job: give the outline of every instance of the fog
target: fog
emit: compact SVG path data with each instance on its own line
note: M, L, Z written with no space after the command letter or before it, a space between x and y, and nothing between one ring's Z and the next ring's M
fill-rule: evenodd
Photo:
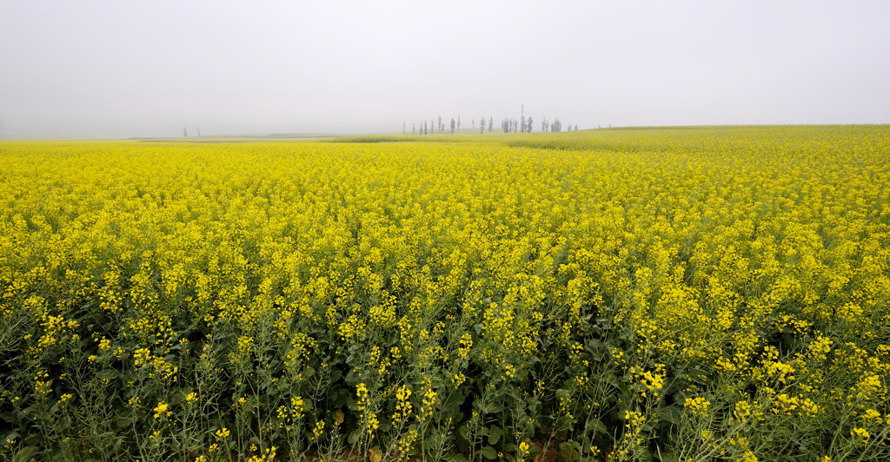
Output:
M471 119L518 117L521 106L537 121L554 117L583 129L600 126L738 124L890 123L890 1L462 1L94 1L4 1L0 2L0 116L4 138L182 136L184 126L191 134L334 133L397 132L417 121L460 116L466 129Z

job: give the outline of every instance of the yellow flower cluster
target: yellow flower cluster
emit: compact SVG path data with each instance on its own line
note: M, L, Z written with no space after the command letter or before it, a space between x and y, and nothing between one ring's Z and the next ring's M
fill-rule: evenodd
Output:
M363 431L370 435L379 428L379 421L375 412L370 408L371 404L371 400L367 386L363 382L356 385L357 409L361 412L362 420L362 425Z
M890 130L883 126L841 127L732 127L599 130L571 133L380 143L279 142L0 142L0 352L4 366L0 424L12 435L27 435L40 460L73 451L72 459L165 459L270 460L278 449L287 459L361 457L342 445L388 458L449 458L434 451L459 448L481 457L546 457L557 448L566 459L584 459L593 445L611 460L653 460L655 446L681 460L747 460L888 459L890 401ZM102 438L86 439L76 422L89 422ZM20 448L0 449L0 459L12 459ZM544 447L543 436L566 438Z
M162 417L168 417L172 415L172 411L169 410L169 405L163 402L159 402L153 410L155 419L158 419Z
M645 397L649 396L654 397L658 397L665 384L666 373L664 364L657 364L654 371L644 370L637 367L633 367L629 370L634 377L635 385L641 396Z
M407 386L401 385L396 392L396 400L395 411L392 417L393 422L397 424L402 423L411 415L412 405L409 399L411 395L411 391Z
M709 401L702 397L695 397L693 398L686 398L684 402L684 406L688 409L695 415L702 415L706 414L711 404Z

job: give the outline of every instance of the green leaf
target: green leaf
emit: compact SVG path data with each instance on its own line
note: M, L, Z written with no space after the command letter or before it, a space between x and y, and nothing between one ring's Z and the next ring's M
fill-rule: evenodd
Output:
M470 434L468 425L465 423L458 428L458 433L464 440L469 441L470 441Z
M609 385L611 385L617 389L622 389L622 384L614 373L608 372L610 373L601 374L599 378Z
M658 412L660 419L669 423L674 424L678 424L681 419L682 413L680 408L672 405L667 407L661 408Z
M591 417L586 424L586 430L594 430L595 434L608 434L608 428L600 419L595 417Z
M496 445L501 438L503 432L501 428L496 426L491 426L489 430L488 438L489 444L493 446Z
M485 458L491 460L493 460L497 458L497 453L495 449L490 446L485 446L480 452L481 455Z
M38 452L37 448L32 446L28 446L22 448L12 456L11 462L26 462L31 461Z

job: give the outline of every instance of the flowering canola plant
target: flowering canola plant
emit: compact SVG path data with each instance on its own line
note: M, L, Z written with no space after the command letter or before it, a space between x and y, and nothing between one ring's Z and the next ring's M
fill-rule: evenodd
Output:
M599 130L560 134L380 139L387 143L335 142L165 143L0 141L0 457L5 459L274 460L332 459L419 460L531 459L558 451L566 460L888 460L890 449L890 127L747 127Z

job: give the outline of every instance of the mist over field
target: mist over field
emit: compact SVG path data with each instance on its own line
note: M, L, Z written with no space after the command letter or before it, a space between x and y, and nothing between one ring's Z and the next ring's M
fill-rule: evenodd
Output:
M233 134L401 132L403 124L461 116L466 126L482 117L518 118L521 106L536 120L557 118L580 127L639 125L890 123L890 28L886 27L890 4L879 1L588 2L458 1L195 2L36 2L8 0L0 4L0 133L4 138L172 136Z

